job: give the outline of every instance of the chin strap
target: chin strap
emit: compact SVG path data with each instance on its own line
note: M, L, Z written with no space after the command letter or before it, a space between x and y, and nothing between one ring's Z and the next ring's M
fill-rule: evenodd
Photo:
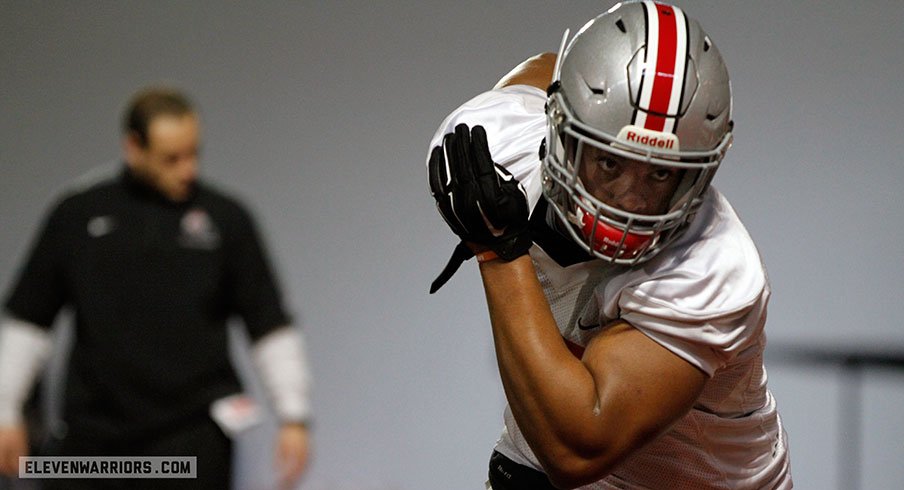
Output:
M463 262L467 261L475 255L473 251L466 245L464 241L460 241L456 246L449 260L446 265L437 277L431 284L429 293L433 294L441 288L457 271Z

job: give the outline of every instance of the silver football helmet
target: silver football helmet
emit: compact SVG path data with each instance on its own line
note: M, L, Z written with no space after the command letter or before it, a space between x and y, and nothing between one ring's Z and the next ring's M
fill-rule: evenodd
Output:
M586 24L567 44L567 31L559 54L547 107L548 128L547 147L543 163L544 195L572 238L595 257L622 264L635 264L648 260L677 238L686 228L702 201L702 197L732 141L731 90L727 69L718 50L696 20L687 17L680 8L652 1L621 3ZM663 198L662 208L654 212L631 210L593 193L581 166L598 165L601 153L613 161L644 164L669 171L678 181Z

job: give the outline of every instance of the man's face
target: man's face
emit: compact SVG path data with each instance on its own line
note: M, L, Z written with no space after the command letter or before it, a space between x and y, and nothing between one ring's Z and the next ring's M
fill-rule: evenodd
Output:
M586 190L599 200L608 205L630 213L645 215L665 214L669 209L670 202L684 173L679 169L636 161L610 154L589 144L583 147L579 176Z
M193 191L198 172L200 125L197 115L192 114L184 115L161 115L152 119L148 129L148 140L146 146L142 146L134 135L128 135L125 142L126 160L135 175L144 180L172 201L180 202L189 198Z

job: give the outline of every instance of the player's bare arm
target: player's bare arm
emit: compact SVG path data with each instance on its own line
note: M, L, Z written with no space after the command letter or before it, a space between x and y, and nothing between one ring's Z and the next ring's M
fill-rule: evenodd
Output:
M661 433L690 409L704 386L706 375L623 321L613 325L590 342L581 360L573 356L561 338L529 257L523 256L510 262L496 260L480 264L493 330L499 369L507 398L518 424L551 480L563 489L598 481L635 450Z
M494 88L497 89L513 85L527 85L536 87L545 90L551 83L557 55L554 53L548 52L539 54L530 58L519 64L497 82Z

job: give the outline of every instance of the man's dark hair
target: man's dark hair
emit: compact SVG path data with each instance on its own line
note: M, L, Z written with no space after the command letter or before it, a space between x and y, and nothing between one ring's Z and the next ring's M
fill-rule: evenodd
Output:
M195 113L194 105L185 94L175 89L166 87L150 87L140 91L133 95L123 115L123 132L128 135L133 135L142 147L146 147L148 143L148 128L153 119L161 115L180 116Z

